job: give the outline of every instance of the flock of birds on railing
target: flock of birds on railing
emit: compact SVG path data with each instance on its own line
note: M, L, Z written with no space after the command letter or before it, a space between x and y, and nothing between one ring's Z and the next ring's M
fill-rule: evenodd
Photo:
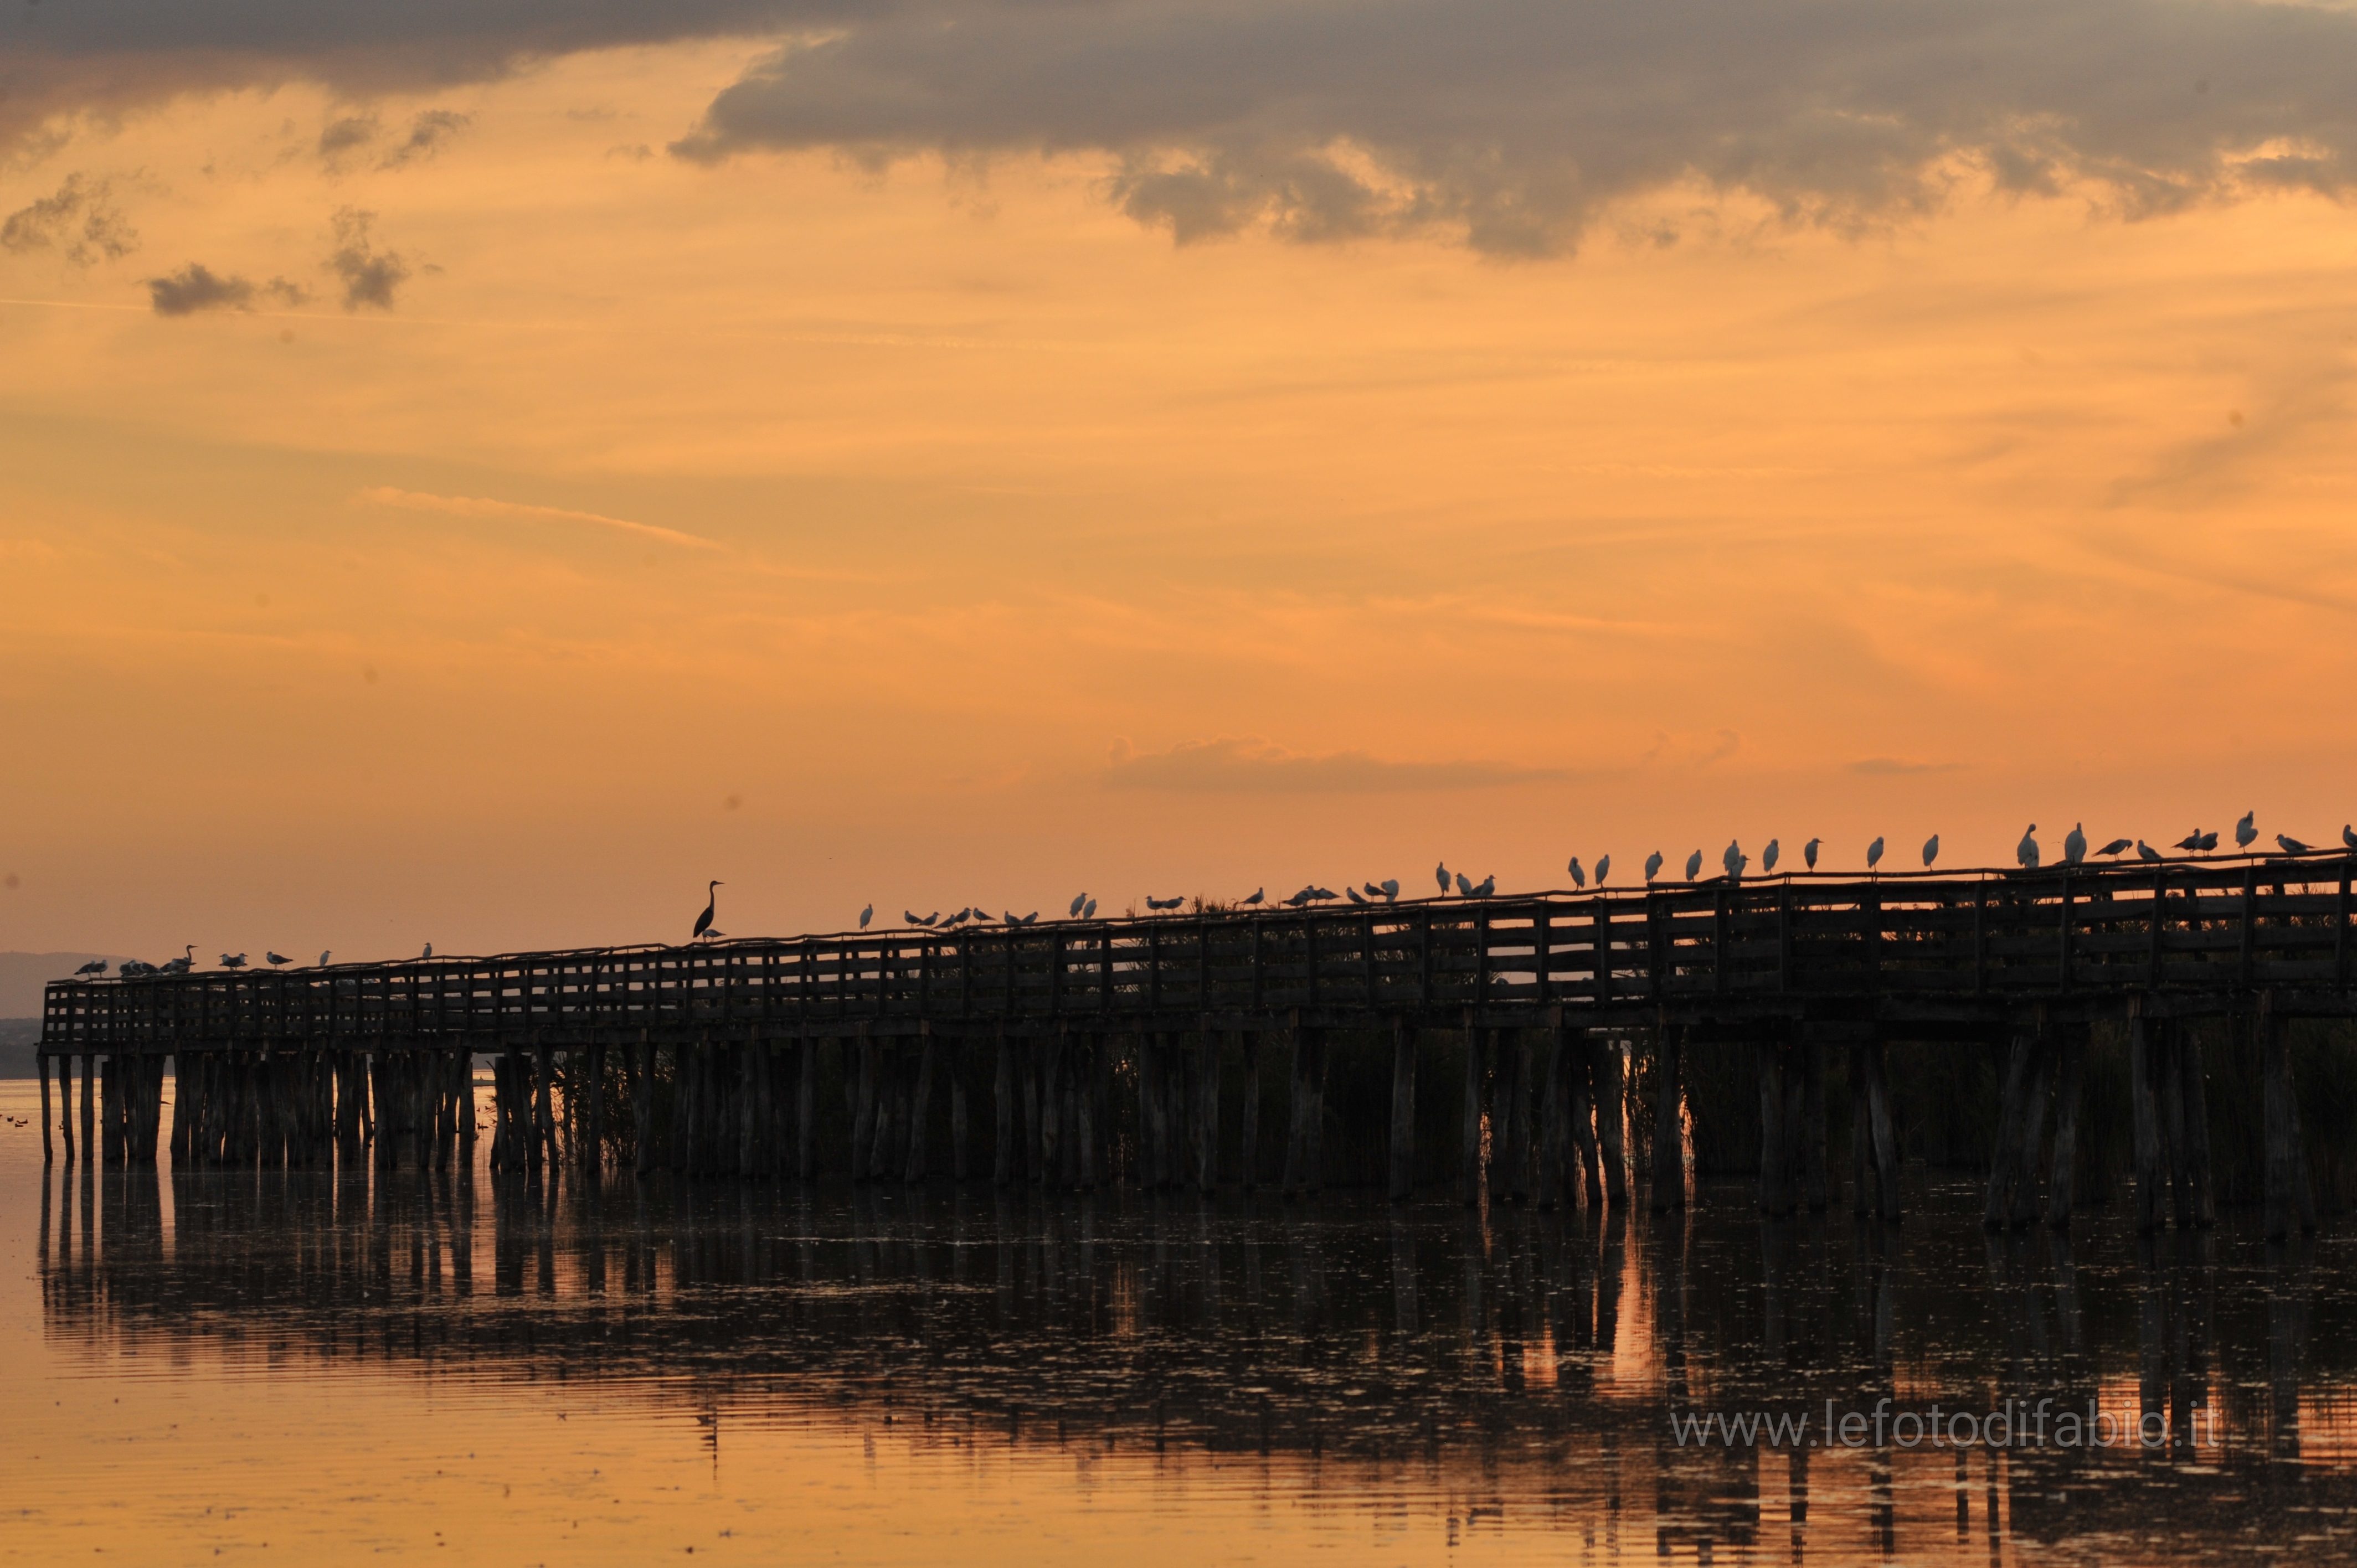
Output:
M1037 923L1039 910L1019 916L1006 910L995 918L978 905L969 905L945 917L938 909L923 916L904 909L904 921L909 928L934 930L996 925L1017 929ZM1297 909L1341 898L1359 906L1396 902L1402 887L1395 878L1335 892L1313 882L1275 903ZM1438 897L1480 900L1496 895L1494 874L1477 883L1440 863L1434 867ZM192 943L180 957L157 965L126 959L118 972L123 978L185 974L194 968ZM1611 855L1598 855L1591 871L1575 854L1566 867L1575 887L1604 886L1611 871ZM2142 862L2158 863L2169 858L2139 838L2120 837L2092 851L2097 858L2118 858L2132 848ZM706 907L694 922L691 941L707 941L726 936L715 927L718 878L708 883ZM1740 881L1751 864L1738 841L1731 841L1721 855L1722 876L1710 880ZM2063 865L2080 865L2091 853L2083 824L2075 824L2063 840ZM2221 833L2196 830L2169 847L2194 855L2215 852ZM2017 847L2017 862L2026 870L2040 869L2043 854L2031 822ZM2255 811L2245 813L2232 830L2238 851L2247 852L2258 837ZM1083 891L1070 901L1069 919L1093 920L1099 901ZM1773 875L1781 858L1781 840L1771 838L1760 853L1760 875ZM1148 895L1144 901L1152 914L1174 913L1189 902L1184 896L1162 898ZM2306 854L2318 847L2279 832L2274 840L2284 855ZM1866 848L1868 873L1877 872L1885 854L1885 839L1878 835ZM1684 861L1684 882L1698 884L1705 854L1697 848ZM1921 846L1922 866L1931 870L1940 853L1941 837L1935 832ZM1824 841L1812 837L1801 848L1806 869L1814 872ZM1644 863L1645 883L1655 884L1666 860L1658 849ZM1256 909L1267 904L1265 886L1237 901L1237 908ZM247 953L221 954L220 968L233 971L248 967ZM87 961L75 972L77 976L103 976L108 960ZM2357 852L2357 825L2344 824L2341 836L2344 847ZM295 961L267 949L264 961L274 969ZM872 902L858 916L859 929L868 929L875 913ZM322 950L317 965L327 967L332 950ZM430 941L421 956L434 956Z

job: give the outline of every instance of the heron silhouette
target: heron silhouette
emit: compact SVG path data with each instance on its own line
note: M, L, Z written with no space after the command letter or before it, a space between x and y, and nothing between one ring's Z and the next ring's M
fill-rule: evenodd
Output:
M1870 873L1877 867L1884 851L1885 840L1878 834L1867 848L1867 865Z
M1572 856L1567 865L1567 871L1576 887L1583 888L1587 886L1587 876L1581 865L1578 856Z
M695 921L691 940L702 938L712 928L715 918L716 900L716 887L722 884L717 879L709 883L707 906Z
M1804 864L1808 870L1813 871L1817 864L1822 839L1812 837L1803 846Z
M862 909L858 918L858 926L863 930L867 929L873 915L874 908L871 902Z
M1772 837L1763 850L1761 859L1763 875L1772 874L1781 855L1781 841Z
M1645 864L1645 879L1649 884L1655 880L1663 863L1663 857L1661 852L1657 850L1650 854Z
M1600 888L1605 885L1610 867L1611 856L1608 854L1598 857L1594 874L1597 886Z
M1940 835L1935 832L1924 843L1921 854L1922 863L1927 870L1932 867L1940 851Z
M2034 837L2037 826L2034 822L2029 824L2017 848L2017 861L2026 869L2038 869L2040 858L2040 850Z
M1689 882L1696 881L1702 863L1702 852L1697 848L1690 855L1685 865L1685 880Z

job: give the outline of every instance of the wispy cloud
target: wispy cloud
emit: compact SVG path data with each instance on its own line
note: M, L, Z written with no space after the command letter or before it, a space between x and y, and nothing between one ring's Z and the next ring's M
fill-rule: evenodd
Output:
M1124 739L1114 746L1103 778L1107 787L1194 792L1383 792L1491 788L1566 779L1567 771L1482 760L1404 761L1384 759L1360 750L1297 754L1255 737L1181 742L1161 752L1137 752Z
M1964 764L1954 762L1925 762L1889 757L1875 757L1851 761L1846 769L1853 774L1870 777L1911 776L1959 770Z
M668 528L585 511L481 498L440 495L375 486L359 492L352 498L355 503L466 517L547 524L587 526L607 529L685 549L726 553L726 547L712 540Z

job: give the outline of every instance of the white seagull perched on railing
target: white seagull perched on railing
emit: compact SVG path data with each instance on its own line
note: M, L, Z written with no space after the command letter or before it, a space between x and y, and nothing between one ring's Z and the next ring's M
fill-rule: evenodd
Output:
M1469 891L1469 897L1485 899L1492 896L1495 890L1495 877L1493 874L1489 875L1480 883L1473 886Z
M2066 864L2072 866L2080 865L2084 860L2088 847L2083 823L2074 823L2074 827L2066 836L2063 845Z
M1362 906L1369 904L1370 900L1360 893L1356 887L1346 886L1344 892L1351 904Z
M1445 897L1448 893L1450 886L1450 874L1443 862L1437 865L1435 874L1441 895Z
M2135 843L2135 848L2140 861L2147 863L2161 863L2165 858L2160 853L2153 849L2139 838Z
M271 950L265 950L265 961L274 967L281 967L294 961Z
M247 963L247 954L243 952L235 955L221 954L221 961L222 968L233 970L245 967Z
M1722 856L1722 863L1727 880L1738 880L1749 858L1740 852L1738 841L1731 840Z
M2244 815L2234 826L2234 837L2238 847L2246 850L2257 836L2255 822L2255 812L2254 809Z
M1763 850L1761 859L1763 875L1772 874L1781 855L1781 844L1779 839L1771 838Z
M858 918L858 928L864 930L868 927L874 912L874 908L871 902L860 913Z
M103 974L109 967L109 961L102 959L86 961L74 972L76 975L93 975Z
M1611 857L1609 853L1598 857L1595 870L1595 880L1599 889L1604 886L1609 872Z
M2345 823L2341 834L2344 845L2352 849L2357 849L2357 825Z
M2017 848L2017 861L2025 869L2037 869L2040 864L2040 847L2033 836L2037 829L2035 822L2029 824Z
M2099 855L2106 857L2115 857L2132 847L2135 841L2125 836L2111 841L2095 852Z
M317 961L317 967L328 967L331 957L331 950L323 950Z
M2282 833L2277 833L2275 837L2277 844L2285 854L2297 855L2309 853L2311 846L2302 842Z
M1087 895L1083 892L1077 895L1071 902L1067 918L1078 918L1087 899Z
M1698 879L1698 875L1702 863L1702 852L1698 848L1690 854L1685 865L1685 881L1693 882Z
M1870 872L1877 867L1884 851L1885 840L1878 834L1867 848L1867 865Z
M1244 907L1257 907L1263 903L1265 896L1265 886L1257 888L1254 893L1240 901ZM1093 902L1089 908L1093 908Z
M1578 857L1575 855L1567 862L1567 871L1576 887L1585 888L1587 879Z

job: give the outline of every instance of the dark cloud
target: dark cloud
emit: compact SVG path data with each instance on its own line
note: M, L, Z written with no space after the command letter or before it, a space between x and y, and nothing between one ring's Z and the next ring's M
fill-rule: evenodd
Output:
M343 282L345 308L350 312L367 305L388 310L393 309L396 289L413 274L413 266L397 252L375 250L370 234L376 214L349 207L339 209L332 219L337 246L326 264Z
M381 166L390 168L413 161L431 158L454 136L471 124L471 114L447 110L430 110L415 115L407 138L386 152Z
M142 0L142 4L15 5L0 38L0 145L37 134L45 120L61 113L117 110L184 93L317 81L356 98L381 91L416 91L494 79L533 63L581 50L726 36L772 36L888 12L889 5L846 0Z
M1124 743L1116 745L1103 779L1108 787L1195 792L1378 792L1486 788L1566 778L1562 771L1482 761L1405 762L1382 759L1361 751L1296 754L1255 738L1182 742L1165 751L1139 754Z
M219 275L201 263L190 262L170 275L143 280L149 290L155 313L167 317L184 317L210 311L251 311L263 300L287 306L300 305L308 299L308 292L281 277L258 285L242 275Z
M751 148L837 148L872 165L909 154L1098 153L1116 159L1111 195L1127 212L1188 241L1262 224L1300 241L1442 231L1493 253L1543 253L1570 248L1603 203L1687 180L1757 195L1789 220L1867 228L1937 209L1961 165L1976 166L2006 191L2053 190L2081 181L2131 218L2273 188L2345 192L2357 167L2357 15L2316 7L2223 0L1113 0L1104 4L973 5L895 11L781 49L721 94L675 153L707 161Z
M344 155L371 143L381 132L381 124L374 115L356 115L336 119L322 130L317 149L322 159L334 163Z
M88 182L81 173L70 174L57 191L0 219L0 249L14 253L55 250L74 264L87 267L103 260L122 259L136 250L139 237L110 199L106 181Z

